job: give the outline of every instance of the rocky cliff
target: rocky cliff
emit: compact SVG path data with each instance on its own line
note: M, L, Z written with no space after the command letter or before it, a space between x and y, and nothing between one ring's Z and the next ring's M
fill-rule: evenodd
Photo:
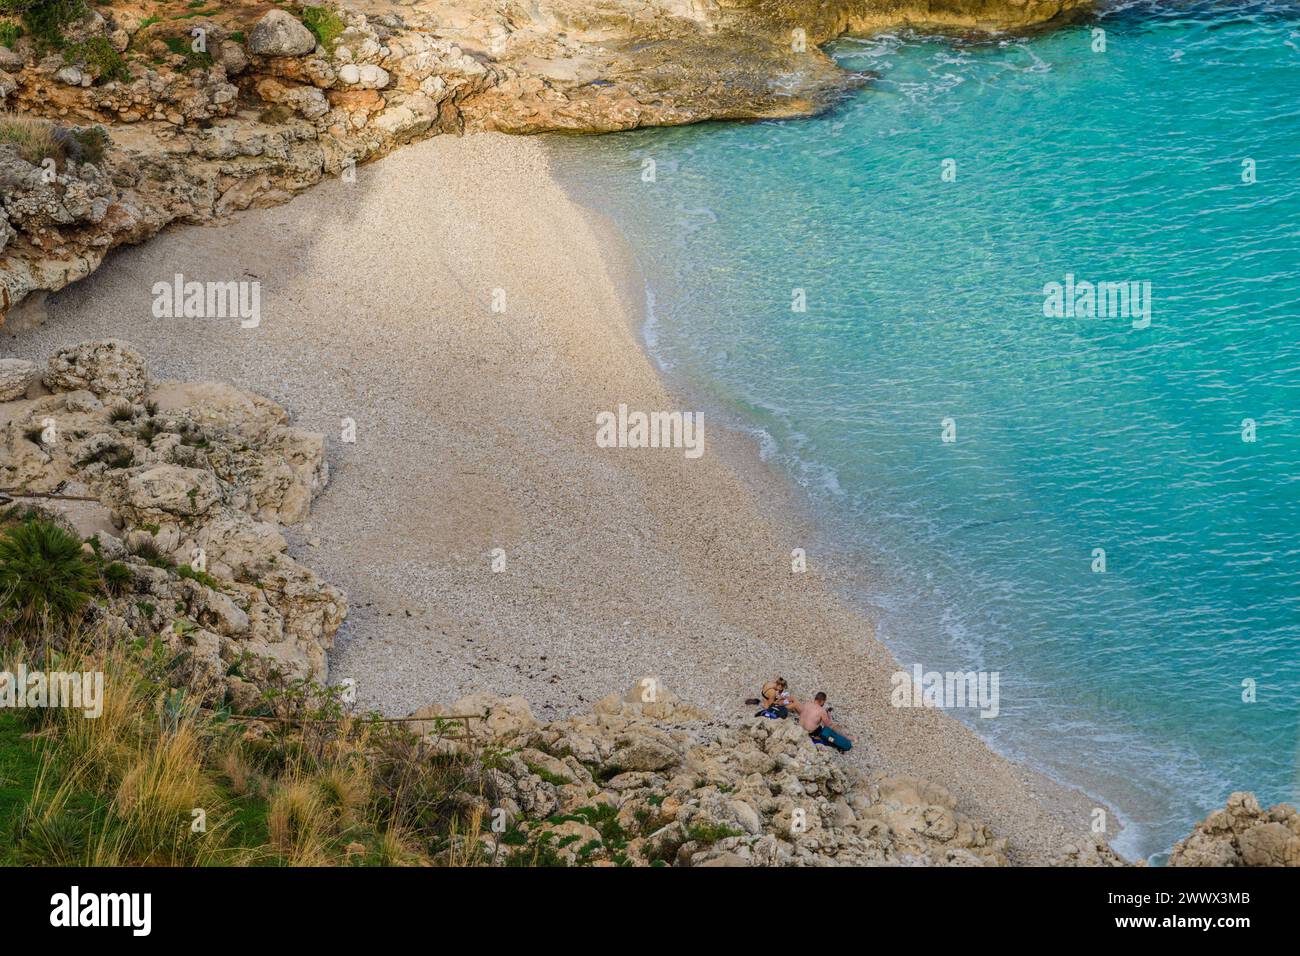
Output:
M839 35L902 27L956 31L998 30L1051 22L1085 6L1087 0L868 0L833 2L782 0L563 0L527 5L504 0L398 3L350 0L346 6L282 8L248 0L197 11L191 3L123 0L90 8L71 0L55 6L79 15L38 36L25 34L18 18L0 18L0 111L0 199L0 323L32 296L26 311L38 316L40 297L92 272L112 247L143 240L171 222L209 222L252 205L277 204L328 175L350 175L354 167L417 137L467 130L594 132L721 119L792 117L820 111L865 78L842 71L818 46ZM52 0L14 0L14 9L54 5Z
M311 502L329 480L323 436L292 427L284 410L266 399L224 384L153 382L141 355L127 343L105 339L62 349L43 368L22 360L0 359L0 505L42 508L77 531L111 583L111 595L92 609L93 621L113 640L161 636L183 667L177 678L204 700L245 710L255 705L269 681L324 683L328 677L327 654L348 608L345 595L289 556L281 527L306 520Z
M487 718L474 731L480 743L489 738L500 753L479 803L482 851L494 862L555 862L568 864L714 866L939 865L1006 866L1005 841L957 810L953 797L941 787L918 779L873 776L838 754L812 744L794 720L772 720L743 715L721 720L682 702L652 676L598 702L592 715L541 725L525 700L478 693L445 707L424 707L412 716L429 719L430 746L457 747L434 722L445 714L483 714Z
M645 677L597 702L591 715L541 724L525 699L476 692L448 706L431 705L413 713L432 748L464 747L448 738L439 716L477 714L486 718L473 724L477 747L489 742L498 754L486 793L474 798L482 820L481 851L494 863L543 862L600 865L762 866L922 865L1005 866L1006 840L963 812L947 789L927 780L876 774L867 765L811 743L794 720L769 720L740 712L722 719L682 702L654 677ZM1170 866L1300 866L1300 814L1285 804L1263 811L1251 794L1238 793L1174 848ZM1100 836L1081 833L1052 863L1058 866L1128 866Z
M1213 867L1264 866L1300 866L1300 812L1286 803L1264 810L1252 793L1236 792L1229 797L1224 808L1214 811L1196 826L1189 836L1175 845L1169 859L1169 866L1209 866Z

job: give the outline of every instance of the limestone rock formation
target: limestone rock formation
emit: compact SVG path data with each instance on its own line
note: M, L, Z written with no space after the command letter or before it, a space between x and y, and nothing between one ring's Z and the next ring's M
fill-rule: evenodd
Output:
M53 391L63 392L87 389L99 399L116 398L130 402L141 398L147 386L144 358L131 347L117 340L83 342L75 347L63 349L50 358L45 378L45 385Z
M8 401L25 396L28 390L38 377L38 370L34 363L23 360L7 358L0 360L0 401Z
M1224 808L1212 812L1183 840L1175 844L1168 862L1169 866L1300 866L1300 812L1288 804L1279 804L1263 810L1252 793L1236 792L1229 796Z
M312 52L316 46L315 38L303 23L285 11L276 9L270 11L260 20L249 34L247 40L248 53L257 56L301 56Z
M423 708L414 715L483 714L487 720L472 722L479 743L489 737L501 758L489 773L492 788L481 811L508 822L510 837L485 836L485 851L499 863L518 853L556 856L567 863L698 866L951 865L1005 865L1004 842L957 810L953 796L934 784L906 778L872 778L837 754L812 744L795 722L743 717L720 721L677 699L656 679L647 677L597 703L594 715L539 725L525 701L477 692L448 707ZM446 733L420 722L432 746L447 746Z
M1085 839L1081 839L1064 847L1060 856L1052 862L1053 866L1080 867L1121 867L1131 865L1117 854L1101 836L1092 835ZM1145 861L1139 861L1138 865L1145 865Z
M151 382L142 354L125 342L101 339L61 350L51 358L42 384L32 363L0 365L0 402L0 486L20 501L22 491L67 494L98 499L100 505L80 508L77 528L101 561L123 566L122 591L95 611L110 634L129 637L157 635L186 659L190 686L204 698L249 707L269 680L327 681L327 654L347 610L347 597L291 557L279 526L301 521L329 479L323 436L293 427L282 407L228 384Z

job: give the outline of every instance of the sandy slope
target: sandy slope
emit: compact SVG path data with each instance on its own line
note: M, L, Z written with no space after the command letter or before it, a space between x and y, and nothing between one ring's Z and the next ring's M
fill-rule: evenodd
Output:
M361 170L356 183L330 182L282 207L243 214L230 227L175 229L144 246L119 253L104 269L51 300L49 323L38 331L4 331L0 352L39 359L61 345L92 337L123 336L145 350L155 376L230 380L284 402L303 426L327 432L334 478L293 552L352 597L353 609L332 662L333 678L357 678L361 703L397 714L479 688L526 695L542 717L570 713L650 672L688 700L734 711L767 675L784 673L798 695L825 688L860 745L853 757L886 771L916 774L949 786L965 810L1012 839L1015 859L1033 862L1087 828L1092 803L992 754L964 726L936 711L891 709L888 677L898 666L871 636L870 625L833 597L818 573L791 574L790 549L811 546L790 491L761 465L746 441L706 424L704 457L689 461L678 449L600 449L595 444L595 415L625 402L634 409L681 410L638 346L629 280L616 238L571 202L550 177L542 144L534 140L485 135L428 140ZM150 314L152 284L180 271L193 280L261 279L264 318L259 329L241 329L237 320L155 319ZM344 417L356 420L356 444L339 441ZM505 289L506 313L491 312L493 289ZM493 548L505 549L506 571L491 572Z

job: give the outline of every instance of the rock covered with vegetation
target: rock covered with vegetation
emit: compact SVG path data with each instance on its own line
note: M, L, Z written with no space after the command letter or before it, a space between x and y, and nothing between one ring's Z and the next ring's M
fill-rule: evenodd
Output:
M247 709L270 680L326 682L327 654L348 607L345 596L290 556L280 526L301 522L328 479L323 436L294 427L282 407L228 384L152 382L141 354L124 342L103 339L59 350L43 370L14 362L6 374L13 383L0 407L0 490L38 520L42 509L76 532L103 585L98 601L86 609L112 640L157 635L183 657L186 685L203 699Z

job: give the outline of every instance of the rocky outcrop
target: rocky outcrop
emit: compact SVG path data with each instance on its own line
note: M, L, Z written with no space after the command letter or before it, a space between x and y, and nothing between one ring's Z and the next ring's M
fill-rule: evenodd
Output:
M157 634L184 660L189 685L204 698L250 708L268 681L327 681L327 653L347 610L346 596L289 556L280 526L301 522L329 478L323 436L294 427L280 406L234 386L151 381L142 354L124 342L103 339L63 349L50 358L43 375L29 362L0 367L0 489L17 502L47 504L59 512L61 501L78 502L71 519L99 563L116 567L110 578L117 592L94 612L113 638ZM68 497L22 497L26 492Z
M1168 862L1170 866L1252 867L1257 866L1300 866L1300 813L1289 804L1279 804L1266 810L1262 809L1253 794L1235 791L1228 799L1224 808L1216 810L1199 823L1189 836L1175 844Z
M1087 0L616 0L600 4L563 0L532 6L489 0L322 8L328 28L315 35L288 12L242 1L174 20L145 19L131 4L104 4L65 31L71 40L60 53L43 53L29 37L0 50L0 109L53 120L53 146L41 156L0 139L0 323L8 313L39 318L41 296L89 274L113 246L142 241L173 221L207 222L251 206L279 203L326 176L340 174L416 138L471 129L526 133L551 130L605 131L715 119L793 117L822 110L865 78L841 70L818 46L846 32L863 33L902 26L961 31L1015 28L1049 21L1087 5Z
M316 39L303 23L283 10L271 10L256 25L248 36L247 52L255 56L273 57L286 56L302 56L310 53L316 48Z
M1052 866L1073 867L1122 867L1132 865L1116 853L1101 836L1091 835L1063 847L1060 855L1052 862ZM1145 861L1139 861L1136 865L1145 865Z
M492 753L482 797L466 798L483 824L477 847L489 862L504 864L683 866L1007 865L1004 840L960 810L949 791L927 780L878 774L826 748L814 746L794 721L746 717L718 718L679 700L655 678L645 677L597 702L591 715L547 723L538 722L525 699L476 691L448 706L430 705L415 712L410 725L433 751ZM1285 804L1262 811L1252 795L1238 792L1173 848L1170 866L1300 866L1300 813ZM1130 867L1100 835L1082 834L1064 845L1052 865L1071 867ZM474 716L469 742L452 717Z
M471 722L478 745L490 740L495 758L479 812L496 825L480 838L485 853L495 862L528 861L610 865L736 866L921 865L1005 866L1005 842L958 810L952 796L940 786L910 778L874 776L810 740L794 721L743 717L719 720L679 700L654 678L642 678L625 693L602 698L590 716L539 724L525 700L475 693L447 707L422 708L414 717L482 714L486 720ZM432 748L458 748L466 744L448 739L445 723L414 723Z
M38 377L38 369L35 364L24 360L6 358L0 360L0 402L13 400L24 396Z
M148 386L144 359L138 352L123 343L113 340L87 342L61 351L51 358L44 380L46 386L55 392L65 392L87 390L100 399L120 399L127 402L139 400Z

